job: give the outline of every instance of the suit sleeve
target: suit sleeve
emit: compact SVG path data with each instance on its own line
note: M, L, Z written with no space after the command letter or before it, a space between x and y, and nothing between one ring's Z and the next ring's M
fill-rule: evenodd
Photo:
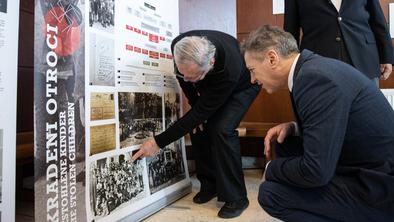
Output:
M338 160L341 152L347 125L348 117L351 103L341 91L341 89L329 80L316 76L316 72L308 75L303 75L302 83L295 83L294 88L294 92L296 108L299 113L302 124L303 132L302 136L303 140L303 148L304 152L302 156L297 156L286 158L273 159L266 170L266 181L274 181L304 188L316 187L325 185L333 178Z
M298 10L298 5L297 0L285 0L285 5L284 24L284 30L292 34L296 40L296 41L299 46L300 38L300 20Z
M377 47L378 47L380 63L383 64L389 63L392 64L394 63L394 59L392 42L388 30L385 17L381 8L379 0L368 0L366 8L370 15L369 22L371 28L376 40Z
M202 123L215 113L227 100L233 92L237 85L237 81L230 80L221 75L217 76L209 77L210 78L216 78L215 81L211 81L210 85L206 86L206 90L199 96L195 103L189 111L181 118L172 125L172 126L162 133L154 137L156 142L158 146L162 148L183 136Z

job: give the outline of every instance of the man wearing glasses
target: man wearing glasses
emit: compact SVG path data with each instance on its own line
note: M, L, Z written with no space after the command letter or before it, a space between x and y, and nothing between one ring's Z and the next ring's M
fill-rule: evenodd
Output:
M204 30L194 30L182 34L175 38L171 46L175 63L175 71L179 83L192 109L165 131L144 143L140 146L140 150L134 155L133 159L155 155L160 149L182 137L190 132L193 146L193 152L195 159L197 177L201 183L201 189L193 199L193 203L202 204L217 196L219 201L226 202L217 215L222 218L231 218L239 216L249 205L243 175L238 135L236 129L251 104L260 91L260 86L251 84L250 75L239 49L239 45L236 39L229 35L218 31Z

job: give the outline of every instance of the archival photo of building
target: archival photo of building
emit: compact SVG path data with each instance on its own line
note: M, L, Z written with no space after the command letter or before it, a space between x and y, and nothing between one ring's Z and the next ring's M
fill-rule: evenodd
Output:
M152 194L181 180L185 178L185 169L183 161L182 153L181 144L180 140L170 144L161 150L155 157L147 158L146 162L147 162L149 185L150 191Z

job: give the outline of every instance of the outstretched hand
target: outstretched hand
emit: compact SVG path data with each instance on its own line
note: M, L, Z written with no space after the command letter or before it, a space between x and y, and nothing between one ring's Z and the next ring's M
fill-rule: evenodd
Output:
M268 161L269 159L270 161L271 143L276 140L278 143L282 143L286 137L294 133L295 129L294 123L290 122L286 123L283 123L276 126L268 130L264 140L264 153Z
M133 162L139 158L148 157L148 156L151 157L155 156L160 150L160 149L156 142L153 138L150 138L141 145L139 151L134 154L131 158L131 159Z

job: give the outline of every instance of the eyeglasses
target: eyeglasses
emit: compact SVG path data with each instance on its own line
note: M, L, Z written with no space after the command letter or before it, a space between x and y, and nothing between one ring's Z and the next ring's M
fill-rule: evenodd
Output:
M184 79L184 75L179 73L175 71L174 74L178 77L182 79Z
M208 71L203 71L200 73L196 75L196 77L198 76L200 77L197 81L201 80L209 73L213 70L213 67L211 67L211 69L206 70ZM180 78L184 80L185 80L185 76L178 71L177 67L175 67L174 74L175 76ZM214 73L219 73L224 72L224 69L216 72Z
M198 74L193 77L189 78L191 77L188 78L187 76L186 79L187 81L194 80L198 81L203 79L210 70L206 71L202 71L202 72ZM175 72L174 74L178 77L184 80L185 80L185 76L184 75L179 73L180 72Z

